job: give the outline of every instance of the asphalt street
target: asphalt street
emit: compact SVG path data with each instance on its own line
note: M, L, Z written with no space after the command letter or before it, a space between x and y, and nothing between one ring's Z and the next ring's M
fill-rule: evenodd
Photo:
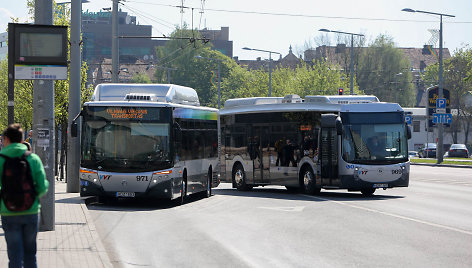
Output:
M472 267L472 176L470 169L412 166L411 170L410 187L377 191L373 197L367 198L356 192L338 191L323 191L317 196L290 193L282 187L260 187L248 192L240 192L230 188L230 184L223 183L213 191L213 196L206 199L192 197L186 205L176 206L168 202L137 202L121 201L111 204L89 204L88 207L100 236L115 267L380 267Z

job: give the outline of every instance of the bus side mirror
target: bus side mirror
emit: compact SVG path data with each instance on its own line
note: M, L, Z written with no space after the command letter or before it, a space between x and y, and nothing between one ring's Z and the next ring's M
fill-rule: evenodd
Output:
M342 135L343 133L343 127L342 122L339 116L338 118L337 116L335 125L336 127L337 135Z
M173 127L174 131L174 137L176 142L181 142L182 140L182 132L179 124L178 123L174 123Z
M74 138L78 136L78 128L77 119L81 116L83 111L81 110L79 114L72 120L70 131L71 133L71 137L75 137Z
M324 128L335 128L338 135L341 135L343 130L342 122L339 116L335 114L322 114L321 117L321 127Z
M71 137L75 137L73 138L77 137L78 131L78 126L76 122L74 120L71 125Z
M407 127L407 139L411 139L412 137L412 133L411 128L408 124Z

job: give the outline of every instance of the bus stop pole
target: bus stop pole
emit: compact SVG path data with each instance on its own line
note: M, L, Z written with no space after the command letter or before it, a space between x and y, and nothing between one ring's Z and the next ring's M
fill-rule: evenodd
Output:
M54 129L55 125L54 102L54 80L34 80L33 85L33 145L34 151L42 160L49 186L47 194L40 198L41 209L40 214L39 231L50 231L54 230L55 222L55 209L54 205L55 197L55 154ZM53 5L52 0L35 0L35 24L53 25Z

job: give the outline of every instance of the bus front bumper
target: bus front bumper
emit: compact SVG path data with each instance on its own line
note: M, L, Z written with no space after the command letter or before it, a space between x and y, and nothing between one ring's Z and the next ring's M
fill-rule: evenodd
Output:
M153 198L168 199L172 198L172 184L171 180L167 180L153 185L146 190L146 192L134 192L132 197L137 198ZM105 191L101 185L88 181L84 180L80 180L80 196L83 197L91 196L114 197L118 197L117 192L113 191Z
M350 175L344 175L340 176L341 178L341 188L347 189L350 191L358 191L362 189L369 188L387 188L404 187L408 187L409 183L409 173L404 172L401 177L395 180L389 181L375 182L362 180L358 176Z

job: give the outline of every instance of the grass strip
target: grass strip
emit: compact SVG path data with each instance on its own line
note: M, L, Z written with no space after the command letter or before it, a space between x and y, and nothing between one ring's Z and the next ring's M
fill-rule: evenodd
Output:
M472 161L457 161L449 160L445 160L440 164L444 164L461 165L472 165ZM438 160L434 159L416 159L412 158L411 157L410 162L415 163L423 163L436 164Z

